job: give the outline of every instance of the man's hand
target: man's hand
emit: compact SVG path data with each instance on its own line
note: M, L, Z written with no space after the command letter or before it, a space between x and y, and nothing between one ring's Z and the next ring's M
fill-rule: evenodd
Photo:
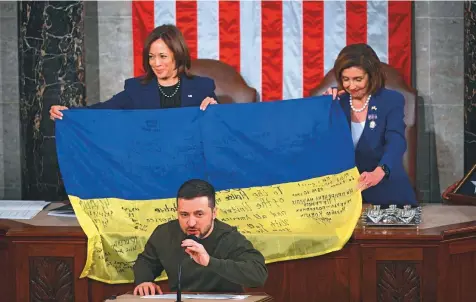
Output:
M209 255L203 246L199 243L195 241L190 239L185 239L187 240L182 241L182 247L185 247L185 252L190 255L195 262L203 266L208 266L210 260L210 256Z
M209 106L207 105L214 104L218 104L216 100L210 97L206 97L202 102L200 106L200 110L207 110L205 109Z
M142 296L147 295L163 294L163 293L160 287L156 284L152 282L144 282L135 287L133 294Z
M359 178L358 189L363 191L364 190L368 188L376 185L382 180L385 175L385 173L381 167L377 167L373 172L363 172L360 176Z
M331 95L333 96L333 100L337 99L335 98L339 99L339 96L345 93L345 90L342 90L338 91L337 88L334 88L330 87L322 94L325 95Z
M50 113L50 119L53 120L58 119L62 119L63 115L64 114L60 111L62 110L66 110L69 108L64 106L58 105L53 105L55 106L51 106L49 113Z

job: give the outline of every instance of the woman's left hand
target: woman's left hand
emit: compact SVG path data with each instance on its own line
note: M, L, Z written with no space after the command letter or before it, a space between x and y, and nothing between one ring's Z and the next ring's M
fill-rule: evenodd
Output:
M216 100L210 97L206 97L202 102L200 106L200 110L204 110L209 106L207 105L214 104L218 104Z
M363 172L360 176L359 178L358 189L363 191L364 190L368 188L376 185L382 180L385 175L385 173L381 167L377 167L374 171L370 172Z

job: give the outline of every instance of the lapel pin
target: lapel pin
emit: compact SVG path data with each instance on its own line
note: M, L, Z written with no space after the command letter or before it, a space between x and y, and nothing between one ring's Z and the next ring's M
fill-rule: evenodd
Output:
M376 122L372 120L369 125L370 128L373 129L376 127Z
M190 98L193 96L191 94L187 96Z

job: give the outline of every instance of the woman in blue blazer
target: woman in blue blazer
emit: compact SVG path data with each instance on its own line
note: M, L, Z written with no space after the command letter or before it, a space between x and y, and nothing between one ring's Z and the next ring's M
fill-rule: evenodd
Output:
M217 98L214 92L215 88L214 81L209 78L191 75L189 71L191 66L191 57L183 35L174 25L163 25L154 29L146 39L143 51L143 67L146 72L144 76L126 79L123 91L115 95L109 100L82 108L113 109L154 109L198 106L204 111L209 104L217 104ZM65 106L55 105L50 108L50 119L62 118L61 110L69 109Z
M360 173L359 184L364 202L379 205L387 205L391 204L402 205L417 205L415 194L403 165L403 156L406 149L404 114L405 101L403 95L396 91L385 88L385 78L380 66L380 60L372 48L366 44L354 44L346 47L339 54L334 65L334 69L339 91L344 91L339 100L341 106L348 120L355 149L355 155L356 165Z

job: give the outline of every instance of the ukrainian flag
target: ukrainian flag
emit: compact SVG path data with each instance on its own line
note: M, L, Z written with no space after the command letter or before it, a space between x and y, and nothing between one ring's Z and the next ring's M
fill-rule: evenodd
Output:
M180 185L191 178L200 178L209 181L217 190L218 219L238 227L264 255L268 263L316 256L341 249L350 237L361 214L361 194L356 188L359 174L355 166L353 145L347 121L339 105L329 95L269 103L212 105L202 112L196 107L159 110L66 110L62 120L56 121L56 135L58 159L65 186L79 222L88 237L88 249L87 262L81 276L109 283L133 282L132 265L157 225L176 218L175 196Z

